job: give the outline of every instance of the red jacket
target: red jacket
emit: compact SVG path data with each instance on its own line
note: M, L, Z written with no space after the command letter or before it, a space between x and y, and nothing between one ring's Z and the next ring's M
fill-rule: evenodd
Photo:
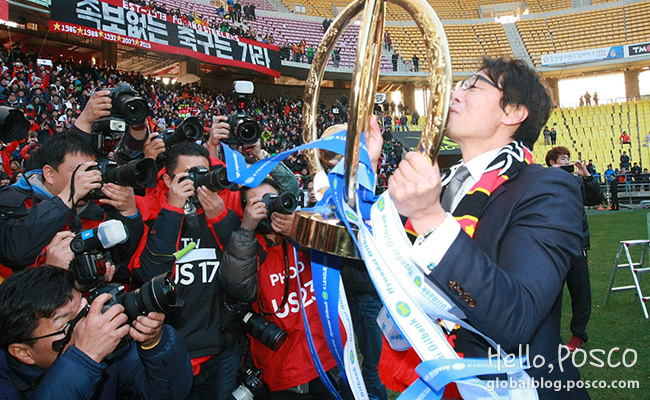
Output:
M255 340L251 340L251 352L256 366L262 370L262 378L271 391L280 391L306 383L318 377L308 347L302 315L299 295L302 297L316 348L325 372L337 366L325 340L324 333L315 299L309 255L299 251L299 266L297 270L292 256L290 257L289 294L286 304L281 310L277 310L283 299L285 288L284 284L285 264L282 245L267 247L264 239L258 234L258 240L262 245L267 255L266 259L258 269L259 298L253 305L256 311L260 312L260 303L264 312L277 312L266 317L287 332L286 342L276 352ZM296 271L299 271L302 287L298 286ZM294 253L292 246L288 245L288 254Z

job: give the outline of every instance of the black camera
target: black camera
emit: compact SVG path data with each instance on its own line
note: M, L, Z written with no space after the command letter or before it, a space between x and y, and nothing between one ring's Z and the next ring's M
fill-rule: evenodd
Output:
M22 111L8 107L2 106L0 109L0 141L7 143L25 139L30 128L30 124L25 117Z
M235 400L252 400L259 394L264 392L266 388L261 376L262 376L262 371L256 368L245 365L240 368L237 375L237 379L240 384L238 388L231 393Z
M129 161L125 165L120 165L114 161L106 159L101 159L97 161L97 166L89 168L99 170L102 175L102 183L114 183L118 185L139 188L150 188L155 186L158 172L154 160L146 158ZM94 199L101 199L106 197L100 189L92 189L84 198L85 200Z
M286 339L286 332L274 323L258 313L254 312L250 306L244 303L231 303L227 301L223 303L224 305L223 311L228 317L229 325L240 325L243 331L259 341L264 345L272 350L277 351L284 343Z
M163 140L167 149L176 144L186 140L193 141L202 140L204 137L204 128L201 124L198 118L192 116L187 118L179 125L174 129L166 129L158 136Z
M130 292L126 292L124 285L117 283L109 283L98 288L92 291L88 298L89 304L100 295L104 293L109 293L112 298L104 304L102 311L103 313L115 304L121 304L124 308L130 325L139 315L146 315L150 312L167 313L174 307L178 307L182 306L183 302L178 296L177 290L168 272L156 276L139 288Z
M99 154L99 155L104 157L114 150L127 128L125 121L119 119L115 119L111 117L102 117L93 122L91 127L92 131L91 140L94 147Z
M188 176L181 180L190 180L193 182L195 189L199 188L200 186L204 186L208 189L213 192L231 188L234 185L227 179L227 169L222 165L216 165L210 170L204 167L198 166L193 167L188 170ZM198 202L197 196L195 195L192 201Z
M258 122L251 117L246 112L240 111L229 116L228 121L230 128L230 136L222 141L229 145L240 145L245 146L254 145L261 137L261 128Z
M291 192L286 192L281 194L267 193L262 197L261 201L266 205L267 213L267 218L260 221L257 228L258 232L263 234L272 233L271 218L271 214L275 212L286 214L290 214L296 210L298 203L297 198Z
M169 272L156 276L139 288L128 293L123 285L118 283L108 283L97 288L90 293L87 299L90 305L100 294L107 293L111 295L111 299L105 302L102 309L102 313L106 312L112 306L118 304L122 305L128 318L128 324L130 324L140 315L146 315L150 312L168 313L173 307L182 307L183 301L178 297L178 293L174 284L170 277L171 273ZM127 346L132 339L129 335L125 335L121 340L113 352L105 359L108 361L114 360L124 355L128 352L129 347Z
M560 168L565 171L570 173L574 173L575 169L574 164L570 164L566 165L561 165Z
M110 220L101 223L97 228L80 232L76 234L70 244L70 249L76 254L69 268L82 288L88 289L96 287L104 281L104 276L106 272L107 250L118 244L124 243L128 238L128 233L123 223L118 220Z
M254 145L261 137L261 128L258 122L248 115L245 110L249 101L249 97L254 91L254 86L252 82L248 81L233 81L233 100L236 106L236 112L229 116L228 121L230 128L230 134L229 138L222 141L229 145L240 145L245 146Z
M122 119L129 125L140 125L144 124L149 114L149 106L146 100L138 96L138 92L133 89L128 83L120 82L110 92L109 97L112 105L111 112L111 117Z

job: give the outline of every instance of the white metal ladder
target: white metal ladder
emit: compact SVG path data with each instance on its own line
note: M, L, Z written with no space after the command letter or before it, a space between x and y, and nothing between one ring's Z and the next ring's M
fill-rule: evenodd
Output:
M643 296L640 283L640 275L646 273L650 272L650 267L643 267L650 244L650 240L632 240L628 241L621 241L613 268L612 274L605 302L606 306L611 293L619 291L635 290L640 302L646 319L649 318L648 310L645 303L650 300L650 296ZM618 269L628 269L632 274L634 285L613 287L616 274ZM641 258L639 262L633 262L630 252L630 247L635 247L642 246L641 253ZM627 259L620 263L622 254Z

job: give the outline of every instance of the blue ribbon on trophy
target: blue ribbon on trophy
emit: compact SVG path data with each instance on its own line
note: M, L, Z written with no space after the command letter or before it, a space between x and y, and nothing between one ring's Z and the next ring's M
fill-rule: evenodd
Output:
M437 317L455 323L482 335L491 345L495 343L462 320L462 316L443 295L427 285L421 274L417 272L418 266L406 261L409 257L403 253L408 243L402 226L396 229L394 224L400 219L387 192L376 201L374 194L374 175L363 134L361 137L360 162L356 209L352 209L344 199L344 163L340 162L328 175L330 187L316 207L334 206L338 217L346 226L364 259L370 276L393 322L423 360L416 370L421 377L401 395L399 399L440 399L448 382L456 382L463 397L475 399L528 399L537 397L535 390L489 390L484 382L477 379L476 375L508 373L509 378L520 384L529 378L521 367L509 368L487 359L460 359L451 347L438 325ZM316 299L328 344L345 380L350 386L357 399L367 399L367 394L361 378L353 341L354 334L351 326L346 328L347 343L343 345L339 325L339 314L344 322L349 319L349 311L343 306L345 295L340 276L338 257L312 251L312 271ZM309 148L325 149L340 154L345 153L345 131L291 149L247 167L243 156L223 145L229 181L252 187L259 185L275 166L292 153ZM372 226L376 226L384 237L384 242L373 237ZM333 387L326 376L319 375L331 392ZM312 354L315 364L321 364L315 350ZM359 229L360 239L356 237L352 225ZM307 335L310 348L314 347L311 335ZM303 318L307 329L308 324L303 310ZM364 222L373 219L370 227ZM517 361L516 366L524 365Z

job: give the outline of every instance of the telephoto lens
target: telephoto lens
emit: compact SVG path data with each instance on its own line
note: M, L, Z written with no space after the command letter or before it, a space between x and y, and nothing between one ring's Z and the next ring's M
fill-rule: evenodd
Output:
M154 160L145 157L145 159L133 160L123 165L118 165L112 161L106 164L102 169L102 178L105 183L114 183L122 186L126 186L138 188L151 188L155 186L158 172Z
M259 314L250 311L243 315L244 330L267 347L275 351L277 351L284 343L286 339L286 332L263 316Z
M226 167L221 165L217 165L210 170L207 174L199 175L196 180L196 187L204 186L211 191L215 192L231 188L234 185L228 180Z
M184 302L179 299L177 290L168 273L163 273L153 278L141 287L131 292L125 293L119 303L124 306L126 314L131 322L141 315L146 315L150 312L168 313L172 307L180 307Z
M197 117L188 117L178 126L174 129L167 129L161 133L161 135L167 149L178 143L185 141L193 141L202 140L204 137L204 129Z
M18 140L22 140L25 139L30 128L30 124L25 117L22 111L8 107L2 106L0 109L0 141L8 143Z

